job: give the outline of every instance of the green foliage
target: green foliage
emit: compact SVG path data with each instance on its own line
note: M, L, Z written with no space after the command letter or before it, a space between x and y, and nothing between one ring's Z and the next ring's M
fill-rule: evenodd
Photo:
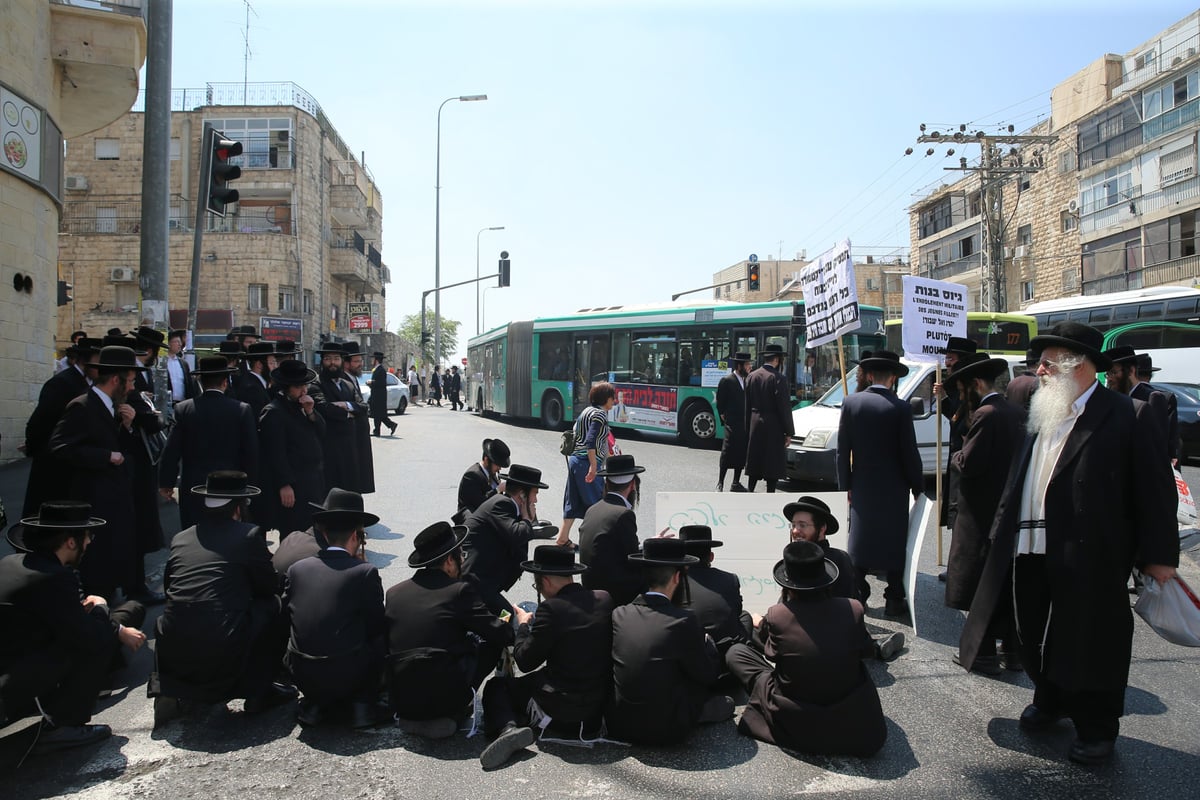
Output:
M443 317L441 321L441 362L448 361L457 352L461 322ZM422 328L419 313L404 316L396 331L397 335L407 341L420 344ZM420 348L423 358L427 360L432 358L433 351L434 313L427 309L424 330L430 334L430 341Z

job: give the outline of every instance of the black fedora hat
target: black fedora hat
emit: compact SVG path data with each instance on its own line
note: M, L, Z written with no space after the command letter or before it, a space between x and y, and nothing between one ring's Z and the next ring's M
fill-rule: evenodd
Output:
M1031 348L1026 351L1025 359L1025 363L1027 366L1036 367L1040 359L1040 351Z
M67 347L65 352L78 357L85 357L100 350L102 346L102 340L93 338L84 337L78 340Z
M496 439L484 438L482 445L482 451L493 463L502 468L509 468L511 455L510 449L501 439Z
M115 334L110 333L104 336L100 341L100 347L101 351L105 347L124 347L134 351L135 355L139 356L146 355L148 351L146 347L139 340L132 336L119 333Z
M859 366L866 372L890 372L900 377L906 376L909 372L909 368L901 362L898 354L885 350L877 350L859 360Z
M765 346L759 355L761 360L766 360L767 358L782 357L784 354L784 349L782 345L774 343Z
M988 381L994 381L1008 370L1008 362L1002 358L989 357L982 355L978 355L965 362L960 362L959 366L947 379L967 385L977 378L982 378Z
M156 349L166 348L166 333L147 326L141 326L132 332L133 337L143 344Z
M380 519L377 515L364 511L363 498L359 493L335 487L329 490L323 504L310 502L310 506L317 510L311 515L314 521L322 524L336 526L347 522L366 527L376 524Z
M269 356L276 354L276 350L275 343L268 341L260 341L252 344L247 347L245 353L246 360L253 360L264 359Z
M630 454L611 455L606 461L603 469L598 471L595 475L609 479L629 477L645 472L645 468L635 464L634 457ZM616 483L622 482L617 479Z
M733 363L747 363L753 361L751 354L747 352L738 352L730 355L729 361Z
M414 549L408 558L408 565L413 568L426 566L440 562L461 545L469 530L464 526L452 526L449 522L439 521L422 530L414 539Z
M776 563L773 569L773 576L776 583L785 588L802 591L822 589L831 585L837 580L839 573L838 567L831 561L824 557L824 550L816 543L802 540L789 543L784 549L783 559Z
M1132 346L1127 345L1119 345L1108 350L1103 351L1103 355L1109 359L1114 364L1121 364L1136 363L1138 357Z
M344 357L349 358L355 356L365 355L364 354L360 343L353 341L347 341L340 344Z
M684 525L678 531L678 538L684 542L686 551L690 554L700 556L713 548L723 546L723 541L713 539L711 527L704 525Z
M218 352L226 358L244 358L245 352L243 345L237 341L227 340L219 343Z
M277 355L297 356L303 352L302 348L298 347L294 339L283 339L275 342L275 351Z
M534 468L518 464L512 464L508 473L499 476L510 484L522 486L535 487L541 489L549 489L548 485L541 482L541 470Z
M110 345L101 348L99 358L89 365L97 368L102 372L133 370L147 371L146 367L137 360L137 355L134 350L128 347L119 345Z
M318 348L314 350L315 354L320 356L329 355L336 355L340 357L344 354L343 347L341 342L329 342L321 344Z
M271 371L270 377L275 383L286 385L299 385L311 383L317 376L315 371L305 366L303 362L296 360L287 360L280 363L278 367Z
M205 356L200 358L196 369L192 370L190 374L199 376L208 375L227 374L231 374L237 371L237 367L230 367L226 358L218 355L216 356Z
M190 491L194 494L213 499L233 499L254 497L260 494L260 488L248 484L248 475L244 472L233 470L216 470L207 475L205 484L192 487Z
M1136 364L1136 369L1139 374L1149 374L1161 371L1162 368L1153 366L1153 361L1152 356L1148 353L1142 353L1137 355Z
M254 325L242 325L232 329L235 336L240 341L246 337L260 338L258 332Z
M534 574L557 575L569 575L580 574L588 569L587 565L579 563L574 560L574 552L567 548L556 545L540 545L535 548L532 560L523 561L520 565L523 570Z
M677 566L682 567L696 564L700 561L696 556L688 554L686 544L682 539L674 538L651 538L644 541L641 551L627 556L628 560L636 564L654 566Z
M1045 334L1034 337L1030 343L1031 348L1042 351L1050 347L1060 347L1086 357L1092 361L1097 371L1105 371L1111 367L1111 360L1102 352L1103 334L1094 328L1078 322L1066 321L1056 325Z
M85 530L106 525L106 520L91 516L91 505L84 501L45 501L39 509L38 515L24 518L17 524L10 526L6 537L13 548L20 552L27 552L31 550L29 542L39 537L49 536L69 530Z
M951 336L948 340L945 346L936 351L941 354L972 355L977 352L978 347L976 342L968 338Z
M796 501L785 505L783 512L784 517L789 521L797 512L806 511L812 514L818 525L823 522L826 528L826 535L835 534L839 529L839 523L837 519L831 512L827 504L817 498L809 496L802 496Z
M381 362L385 361L385 354L380 351L374 351L372 354L372 358Z

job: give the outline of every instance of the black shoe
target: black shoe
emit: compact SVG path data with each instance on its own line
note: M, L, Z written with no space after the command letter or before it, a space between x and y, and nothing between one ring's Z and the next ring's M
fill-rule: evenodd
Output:
M87 745L109 738L113 732L108 725L98 724L87 724L75 726L55 726L48 723L43 723L36 742L30 751L32 755L40 755Z
M1033 704L1029 704L1020 715L1019 722L1020 727L1028 731L1043 731L1048 729L1065 717L1065 715L1048 712L1039 708Z
M906 598L887 598L885 601L885 607L884 612L885 616L900 619L910 617L910 609Z
M998 649L998 656L1000 665L1003 669L1011 671L1023 671L1023 662L1018 649L1005 646Z
M376 702L364 701L359 701L350 704L350 726L355 729L366 729L374 727L389 718L387 707Z
M381 434L379 430L375 430L372 435L375 437L379 437L382 435Z
M444 717L427 720L412 720L395 717L396 726L406 733L432 739L443 739L453 736L458 730L458 723L452 718Z
M736 480L730 487L730 492L741 493L747 492L749 491L746 486Z
M480 756L480 762L483 769L488 770L498 768L508 761L516 752L533 744L535 737L533 730L528 727L519 727L512 723L508 723L495 739L484 749Z
M877 659L886 662L894 660L899 654L903 648L905 643L905 638L903 632L895 632L877 641L875 644L876 655Z
M320 705L306 697L300 700L297 711L297 720L299 724L305 727L312 727L320 725L326 721L327 716L325 711Z
M723 485L720 481L716 485L715 491L721 493L719 492L723 492Z
M1000 676L1002 673L998 657L994 656L977 655L972 666L971 671L990 676ZM957 665L962 666L961 658L959 653L955 653L952 657L953 663Z
M1068 757L1072 762L1085 765L1095 765L1105 763L1111 759L1114 753L1114 740L1085 741L1077 738L1071 745Z
M140 589L128 596L128 599L138 602L145 606L149 606L160 605L166 602L166 594L154 591L144 584Z
M697 723L714 723L724 721L733 717L735 706L731 697L723 695L713 695L705 702Z
M259 713L295 700L298 695L297 690L291 686L274 682L266 689L257 695L246 699L244 705L244 711L250 714Z

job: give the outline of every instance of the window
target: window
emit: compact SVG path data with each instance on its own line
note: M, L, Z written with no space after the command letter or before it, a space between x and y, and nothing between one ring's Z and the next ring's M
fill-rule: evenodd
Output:
M250 284L248 287L248 296L247 305L249 309L256 310L265 310L268 308L267 301L267 294L268 288L267 284Z
M119 160L120 156L119 144L119 140L114 138L97 138L95 141L95 160Z
M181 156L181 140L177 137L171 137L169 145L169 160L174 161L180 160Z
M644 331L633 333L631 344L631 364L632 380L637 381L665 385L674 385L677 374L677 348L674 331Z
M1195 173L1196 157L1196 151L1194 141L1187 146L1160 156L1160 182L1164 187L1193 177Z
M1017 236L1017 244L1023 246L1029 246L1033 243L1032 234L1032 229L1031 224L1019 226Z
M678 375L678 385L700 386L703 362L724 358L730 353L730 328L702 328L689 330L680 340Z
M1162 302L1143 304L1138 307L1138 319L1161 319L1164 305Z
M538 380L555 380L564 381L569 380L570 370L571 335L567 333L544 333L540 335L539 348Z
M975 250L974 241L974 236L967 236L959 241L960 257L965 258L973 254Z
M968 218L974 218L982 215L982 192L974 192L969 197L968 203L969 209L968 214Z
M302 307L302 313L308 315L313 312L313 308L314 296L312 290L306 290L303 290Z
M1078 226L1078 218L1073 212L1063 210L1060 215L1061 231L1065 233L1071 231L1076 230Z
M1142 143L1143 131L1136 104L1129 102L1122 102L1079 123L1077 168L1081 169L1100 163Z
M1031 175L1028 173L1019 174L1018 185L1018 192L1024 192L1029 190L1031 185Z
M1153 64L1155 59L1155 50L1151 49L1139 55L1135 59L1135 70L1141 70L1148 66Z
M1083 282L1090 282L1103 278L1135 272L1141 269L1141 240L1137 231L1121 233L1082 245L1081 267Z
M256 118L238 118L206 119L216 130L224 132L227 137L243 143L243 154L230 160L230 164L236 164L244 169L262 169L289 168L293 167L292 134L292 118Z
M1134 186L1132 182L1132 160L1107 170L1081 182L1081 213L1087 215L1103 210L1124 201L1129 201L1135 197Z
M278 310L281 312L295 312L295 287L287 285L280 285L278 291Z
M1030 302L1034 300L1034 280L1026 280L1021 282L1020 286L1021 292L1021 302Z
M117 209L113 207L96 207L96 233L117 233Z
M1058 172L1062 174L1074 171L1076 166L1076 157L1073 151L1067 150L1059 155L1058 166Z

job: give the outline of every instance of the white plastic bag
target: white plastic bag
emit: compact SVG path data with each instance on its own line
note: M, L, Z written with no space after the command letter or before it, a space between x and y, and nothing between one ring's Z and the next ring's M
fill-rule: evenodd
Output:
M1200 647L1200 600L1185 582L1177 576L1160 586L1157 581L1147 576L1143 588L1135 605L1135 610L1159 636L1172 643L1185 646Z
M1174 473L1178 496L1177 520L1181 530L1181 537L1183 529L1195 529L1198 524L1197 507L1188 485L1183 477L1179 468L1175 466Z

